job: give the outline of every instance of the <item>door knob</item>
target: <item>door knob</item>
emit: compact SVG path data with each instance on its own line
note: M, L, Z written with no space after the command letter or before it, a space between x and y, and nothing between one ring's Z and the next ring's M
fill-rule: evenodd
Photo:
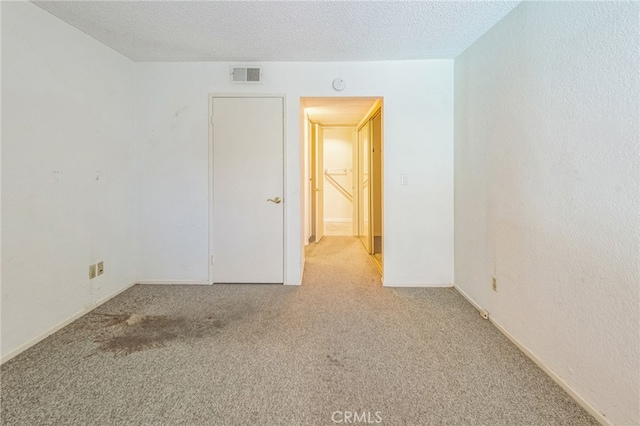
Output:
M279 197L275 197L275 199L268 199L266 200L277 204L278 204L282 202L282 199Z

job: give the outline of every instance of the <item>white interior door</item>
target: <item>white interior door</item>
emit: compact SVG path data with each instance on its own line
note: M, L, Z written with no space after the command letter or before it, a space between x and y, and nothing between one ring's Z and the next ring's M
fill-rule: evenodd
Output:
M314 128L315 135L314 138L314 158L315 162L314 173L315 173L314 180L315 185L314 189L315 205L315 242L318 243L322 239L324 230L324 165L323 158L324 154L323 149L323 131L321 126L315 123Z
M370 153L371 149L370 144L370 123L368 122L362 126L358 132L359 164L359 236L367 251L371 254L370 209Z
M283 169L283 98L273 98L217 97L212 99L213 159L212 275L214 283L283 283L284 248Z

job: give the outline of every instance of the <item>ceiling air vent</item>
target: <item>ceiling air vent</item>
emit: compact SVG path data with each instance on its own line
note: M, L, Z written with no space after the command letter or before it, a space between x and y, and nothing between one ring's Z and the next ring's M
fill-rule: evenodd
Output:
M231 69L231 73L230 75L232 83L261 83L262 70L261 67L244 67L233 66Z

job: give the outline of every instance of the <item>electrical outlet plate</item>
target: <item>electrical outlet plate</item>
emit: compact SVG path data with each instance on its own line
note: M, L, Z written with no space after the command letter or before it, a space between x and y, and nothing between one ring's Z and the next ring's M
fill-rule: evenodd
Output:
M92 279L96 277L96 266L97 265L93 264L89 266L89 278Z
M496 277L492 277L492 287L493 291L496 291L497 293L497 281Z
M97 264L97 273L98 275L102 275L104 272L104 263L105 262L101 261Z

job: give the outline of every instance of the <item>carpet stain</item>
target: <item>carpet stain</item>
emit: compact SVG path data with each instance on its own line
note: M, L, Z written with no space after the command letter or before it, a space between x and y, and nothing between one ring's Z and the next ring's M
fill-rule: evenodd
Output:
M146 317L141 315L133 314L131 314L127 320L125 322L127 325L132 326L139 323L143 322Z
M127 355L132 353L150 349L163 347L172 341L182 338L185 328L186 320L181 318L162 316L146 316L134 314L128 315L103 315L110 323L112 330L108 333L93 339L100 351L113 353L117 355Z
M344 366L340 360L336 357L329 355L326 356L326 357L331 365L333 365L339 367L344 367Z
M169 316L157 316L133 314L94 314L90 322L94 328L96 323L103 325L100 334L92 339L100 352L112 353L117 356L124 356L137 352L165 347L173 342L205 338L218 333L227 326L228 322L210 316L205 318L195 319L188 319L183 317Z
M211 317L208 317L207 320L208 321L210 322L211 326L217 328L215 329L220 329L224 328L227 324L228 323L224 321L219 319L215 319Z

